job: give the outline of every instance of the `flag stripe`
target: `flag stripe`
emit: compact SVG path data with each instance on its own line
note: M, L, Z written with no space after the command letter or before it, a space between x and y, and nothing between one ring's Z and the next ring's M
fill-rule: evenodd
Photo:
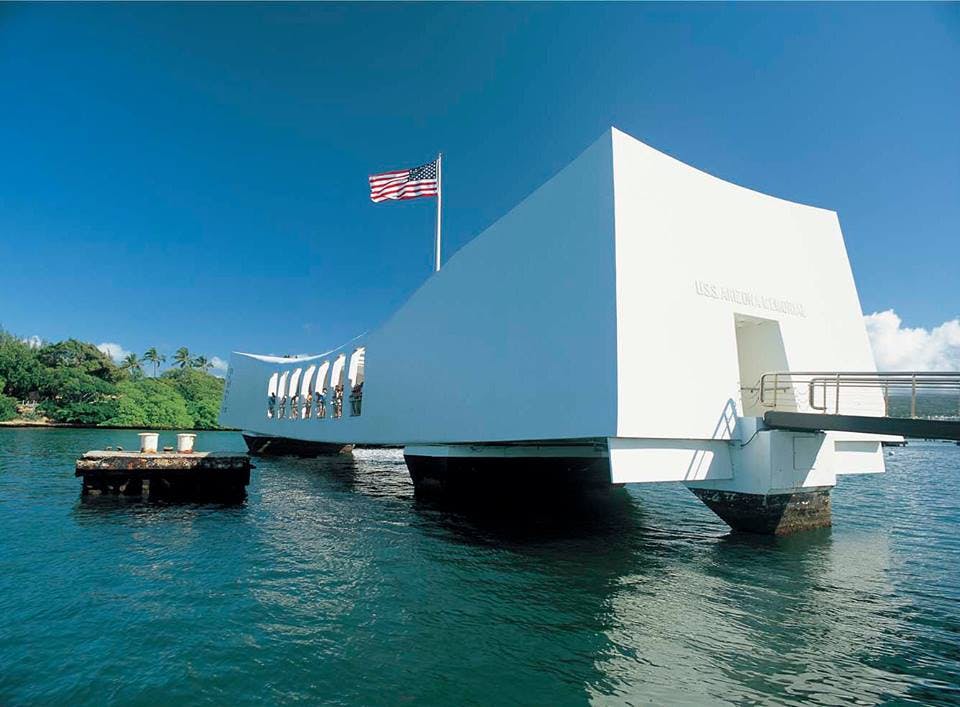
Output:
M370 189L376 189L388 187L388 186L406 183L409 180L403 179L394 179L370 184Z
M419 186L436 188L436 182L417 181L419 182L405 182L401 184L392 184L370 190L372 193L376 194L388 192L409 187L419 187Z
M413 198L420 196L433 196L437 195L437 190L434 189L430 190L413 190L411 191L405 190L385 195L380 195L370 198L375 202L379 202L387 200L397 200Z
M438 191L434 188L425 188L423 189L405 189L383 194L378 194L371 197L373 201L379 201L391 199L396 199L402 196L416 195L429 196L436 195Z
M409 173L407 172L402 175L383 178L377 178L371 177L369 181L370 185L374 186L386 183L394 182L403 181L409 178Z
M382 172L379 174L371 174L369 179L379 179L383 177L392 177L403 176L411 173L409 169L398 169L391 172Z
M409 187L416 187L420 186L437 188L436 182L427 182L420 181L416 182L405 182L401 184L392 184L377 188L371 190L371 193L381 193Z

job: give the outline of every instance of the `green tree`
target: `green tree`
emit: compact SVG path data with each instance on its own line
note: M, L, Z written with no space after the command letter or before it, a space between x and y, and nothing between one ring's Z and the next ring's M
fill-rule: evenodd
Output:
M114 384L74 368L58 368L45 370L39 389L41 397L52 400L75 402L94 402L102 398L116 395L117 389Z
M41 365L51 368L75 368L93 376L109 382L118 382L125 377L124 372L117 367L109 356L98 349L92 344L72 339L43 346L36 352L36 356Z
M4 421L14 419L17 415L17 403L16 399L0 394L0 421Z
M58 422L93 425L102 423L116 414L116 404L117 388L114 384L74 368L46 369L38 391L42 399L38 409L44 415Z
M173 360L177 366L178 366L182 369L191 365L192 359L189 351L186 347L182 347L177 350L173 356Z
M0 388L0 392L22 400L37 392L46 368L38 361L36 350L32 349L25 343L16 337L0 329L0 377L5 379L4 387Z
M196 368L167 370L159 380L172 387L182 396L186 403L187 409L191 416L195 427L209 429L218 427L218 419L224 391L224 381Z
M120 363L119 368L135 378L143 375L143 369L140 360L135 353L129 353Z
M102 425L117 414L118 404L117 399L106 399L95 402L78 402L54 403L50 401L44 401L38 406L38 410L45 416L57 422L70 424L95 426Z
M197 357L193 360L191 365L195 368L199 369L204 372L208 372L212 365L206 357L201 355Z
M159 368L162 363L166 361L166 356L159 353L159 351L154 347L152 347L146 351L143 356L143 360L152 364L154 368L154 377L157 377Z
M115 415L102 424L129 427L171 428L184 429L193 428L193 419L189 413L185 401L175 388L157 379L146 378L122 383L118 387L119 392L118 407Z

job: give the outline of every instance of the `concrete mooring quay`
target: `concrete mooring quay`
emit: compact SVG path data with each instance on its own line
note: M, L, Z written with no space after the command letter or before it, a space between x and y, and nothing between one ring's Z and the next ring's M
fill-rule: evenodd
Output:
M195 452L191 453L163 452L152 453L94 450L85 453L76 463L75 475L83 479L82 495L105 495L148 496L152 499L165 498L232 501L244 498L252 467L248 455L220 452Z

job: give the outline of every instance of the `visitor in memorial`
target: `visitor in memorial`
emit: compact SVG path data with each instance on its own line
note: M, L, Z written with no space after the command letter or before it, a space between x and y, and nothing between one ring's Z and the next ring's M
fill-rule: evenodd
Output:
M350 397L351 411L351 416L359 416L361 413L361 406L363 381L353 386Z
M339 418L342 416L342 408L344 387L342 383L336 385L334 391L334 403L333 418Z
M325 386L321 392L315 392L316 398L317 419L321 419L325 418L326 410L326 396L327 390Z

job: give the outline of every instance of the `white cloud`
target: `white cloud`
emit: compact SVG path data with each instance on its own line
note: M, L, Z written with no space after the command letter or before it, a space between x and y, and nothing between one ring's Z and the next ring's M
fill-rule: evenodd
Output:
M111 357L115 363L119 363L132 352L123 348L120 344L110 342L106 342L97 345L97 349Z
M908 370L929 371L960 370L960 318L947 321L932 329L904 327L901 318L891 309L865 316L865 323L872 346L875 360L879 370Z
M210 360L212 374L222 376L226 374L228 367L228 362L214 355Z
M43 341L40 336L34 335L29 337L22 340L26 345L33 349L41 348L43 345Z

